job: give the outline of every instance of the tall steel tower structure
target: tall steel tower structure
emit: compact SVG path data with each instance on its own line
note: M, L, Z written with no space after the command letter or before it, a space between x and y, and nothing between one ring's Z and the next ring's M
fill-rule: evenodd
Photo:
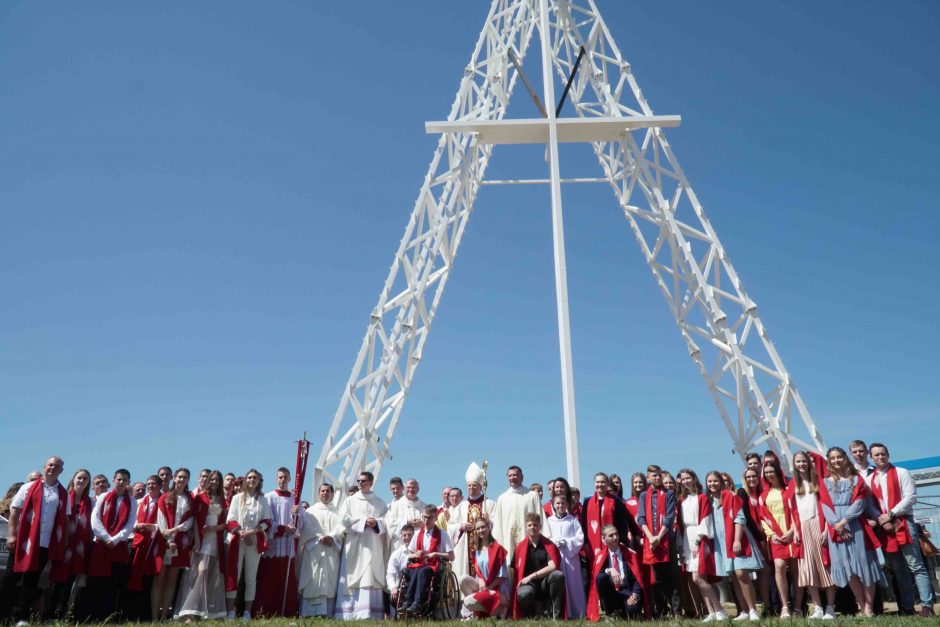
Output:
M343 393L331 427L315 467L315 485L327 480L337 485L340 495L360 470L378 472L390 453L390 446L480 186L485 184L542 183L550 186L568 479L579 486L577 436L560 185L569 182L607 182L671 311L688 352L702 376L739 456L760 446L774 449L790 464L797 448L824 450L823 440L761 321L756 303L749 297L667 141L663 128L678 126L680 117L653 113L593 0L494 0L446 121L426 123L426 131L441 135ZM549 168L546 180L485 181L486 168L495 144L546 144ZM597 179L562 179L557 144L566 142L590 142L601 169ZM506 119L505 114L515 87L521 81L543 116L535 119ZM541 53L542 85L541 99L523 71L523 62L537 36ZM565 107L575 115L560 118Z

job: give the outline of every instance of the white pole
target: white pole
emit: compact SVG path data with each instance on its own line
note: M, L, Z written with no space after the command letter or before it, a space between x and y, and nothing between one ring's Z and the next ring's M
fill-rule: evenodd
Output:
M564 419L567 463L567 479L572 486L580 486L577 433L569 316L564 238L564 231L561 196L554 88L552 72L552 56L549 25L548 0L540 0L540 29L544 100L549 122L549 141L548 145L552 212L555 273Z

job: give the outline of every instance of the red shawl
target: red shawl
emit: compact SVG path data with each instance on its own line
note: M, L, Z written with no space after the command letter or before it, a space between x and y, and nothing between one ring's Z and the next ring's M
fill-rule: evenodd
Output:
M109 547L106 542L97 538L93 544L88 570L88 575L92 577L106 577L111 575L111 562L125 563L129 560L128 544L126 540ZM125 526L131 514L130 495L126 490L119 498L116 491L112 490L99 499L104 498L100 512L101 521L108 535L112 537L119 533ZM114 503L120 498L119 504Z
M771 528L776 536L781 537L794 525L794 520L798 524L798 514L795 514L796 508L793 497L793 492L791 487L780 490L783 505L786 530L781 529L776 519L770 511L766 504L767 499L771 491L778 488L768 488L762 493L760 501L761 505L761 520L767 523ZM789 558L802 558L802 546L791 540L789 554ZM775 547L781 546L776 544L768 537L768 544L773 557Z
M76 501L74 491L68 492L68 543L63 561L54 563L50 575L55 582L66 582L71 575L86 574L93 536L91 528L91 516L93 509L93 503L86 489L86 494Z
M44 479L36 479L27 491L17 532L14 553L14 572L19 573L39 571L41 517L44 498ZM64 559L68 542L67 527L68 492L57 482L58 503L54 526L47 549L48 560L56 562Z
M511 589L512 601L512 619L519 619L523 618L522 611L518 605L516 592L520 582L524 575L525 564L527 556L529 543L528 536L516 546L514 558L515 567L513 573L514 576ZM541 535L539 541L545 549L550 559L560 571L562 565L560 553L556 545L551 540ZM567 607L563 608L564 617L567 618ZM491 565L490 570L493 570Z
M877 506L881 509L881 501L884 496L878 480L879 475L886 475L887 498L884 499L889 509L882 513L887 513L901 501L901 491L896 469L892 464L887 472L876 469L871 481L871 487ZM897 518L893 521L894 531L890 533L886 532L883 527L879 528L884 540L883 546L886 553L893 553L899 551L901 546L913 543L906 519L902 516Z
M143 591L143 577L159 573L158 555L162 552L165 545L162 534L158 531L145 533L135 530L131 546L133 555L130 578L128 584L128 589L134 591ZM148 515L148 508L152 499L149 493L139 502L136 519L137 524L157 524L158 507L154 506Z
M225 557L225 586L226 592L238 591L238 562L240 543L240 536L237 532L242 528L238 520L231 520L226 522L226 531L230 534L228 546ZM267 547L267 532L271 529L272 519L262 519L257 526L262 532L254 535L255 546L258 553L263 554ZM249 498L265 498L261 493Z
M211 502L208 493L204 492L200 492L194 500L193 506L196 529L196 534L199 539L200 547L203 542L207 541L203 534L203 529L207 523L208 512ZM225 573L224 563L225 559L224 530L220 530L214 532L217 551L219 568L220 572ZM227 508L224 503L224 496L223 498L222 509L220 513L216 524L224 524L227 517ZM212 541L211 537L208 541Z
M192 502L186 512L177 521L177 512L182 498L190 498L189 494L176 495L173 506L169 502L169 497L172 493L162 494L157 503L157 509L163 516L169 530L184 523L192 517L194 512ZM169 566L178 567L188 567L190 562L190 553L192 544L190 531L180 530L174 534L172 542L176 544L176 555L171 560ZM164 557L162 553L157 556L158 568L162 568Z
M488 574L484 577L477 560L475 562L476 576L485 582L486 589L474 593L474 597L485 609L485 616L491 616L498 610L500 599L498 590L491 590L490 588L498 577L499 573L506 561L508 555L505 549L494 540L487 548L488 560Z
M604 546L602 539L602 530L605 526L614 524L614 516L615 500L609 493L604 497L602 512L596 492L587 502L586 521L587 523L585 531L587 543L593 551L595 556ZM592 560L594 556L589 556Z
M551 499L543 505L543 510L546 517L550 517L550 516L554 515L553 504Z
M750 491L745 485L744 490L748 497L746 502L750 516L756 528L755 540L759 542L767 541L766 535L763 530L761 522L761 493L759 492L756 496L750 493Z
M594 557L586 610L586 619L595 622L600 619L600 603L596 584L596 580L608 558L608 548L605 544L603 549ZM619 547L625 563L630 569L633 575L640 584L642 592L642 600L644 607L644 613L647 618L651 617L652 611L647 582L643 575L643 571L638 554L625 544L620 543Z
M662 527L666 512L666 505L667 495L664 489L649 488L645 492L645 519L648 527L653 535L657 535ZM645 533L643 533L643 562L649 564L669 562L669 532L664 536L656 549L652 549ZM656 516L653 512L653 498L656 498Z
M625 500L624 503L627 510L631 515L636 520L638 513L639 502L637 496L632 496Z
M697 572L704 576L711 577L715 577L716 567L714 556L714 542L713 538L701 537L701 541L698 546L698 565ZM713 515L713 509L710 498L706 494L702 493L692 497L688 496L684 498L697 498L699 507L699 515L697 524L701 524L706 518ZM685 523L682 517L682 507L677 507L678 512L677 519L679 523L680 532L685 536Z
M746 534L742 534L742 551L740 555L735 554L733 548L735 537L735 526L734 519L744 506L743 500L736 494L728 489L721 492L721 500L725 531L726 553L728 558L741 557L750 557L752 553L751 547Z
M859 519L864 535L864 541L866 550L873 550L881 546L873 530L868 523L868 518L863 511ZM864 480L861 476L855 476L856 481L850 501L850 505L861 499L866 499L868 496L868 489ZM820 502L820 510L824 504L835 513L834 505L828 488L824 479L820 481L818 498ZM833 526L827 525L830 542L841 542L844 540L836 532Z
M431 536L427 549L424 548L424 539L426 535L426 530L423 526L417 534L416 547L425 554L419 559L409 563L406 568L415 569L425 566L429 566L436 573L439 566L439 558L435 556L428 559L425 555L429 553L437 553L441 540L441 529L435 526L432 530L430 536Z

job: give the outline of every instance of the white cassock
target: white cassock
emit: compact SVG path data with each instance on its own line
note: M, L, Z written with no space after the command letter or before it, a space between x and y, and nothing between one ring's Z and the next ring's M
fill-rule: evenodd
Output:
M562 561L561 569L565 577L567 600L567 614L569 619L584 619L586 603L580 565L580 550L584 543L584 535L579 520L568 513L561 519L556 514L546 518L543 534L552 540L559 549Z
M421 520L426 505L419 499L410 500L404 496L390 504L385 518L388 529L388 555L402 545L400 535L401 527L406 523L414 519ZM415 527L416 534L420 527Z
M302 513L303 523L299 539L298 574L298 584L300 600L300 616L333 616L339 571L340 556L344 533L339 514L335 506L317 502ZM332 540L332 545L323 544L320 539L329 536Z
M492 534L495 540L507 550L509 564L511 565L516 546L525 538L525 514L532 512L538 514L544 523L544 514L537 493L521 486L517 488L510 488L498 497L492 516L493 525Z
M350 620L370 619L379 620L384 617L383 591L385 586L386 544L387 527L383 518L386 513L386 505L372 492L365 494L358 492L344 500L339 509L340 524L346 533L340 565L335 618ZM376 519L377 527L365 527L366 518Z
M463 523L475 520L481 511L492 518L496 503L490 499L483 500L481 496L478 503L465 500L452 510L447 526L447 531L454 546L455 558L453 562L453 569L458 578L462 575L476 576L475 571L471 573L469 569L470 565L468 541L473 532L461 532L460 527ZM474 515L471 520L471 505L474 510Z

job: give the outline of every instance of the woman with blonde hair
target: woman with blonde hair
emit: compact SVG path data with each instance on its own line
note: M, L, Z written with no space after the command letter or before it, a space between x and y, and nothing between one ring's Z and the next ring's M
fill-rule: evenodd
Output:
M243 572L245 579L244 610L243 619L249 620L257 589L257 573L261 558L267 546L267 535L272 523L272 516L269 504L262 491L263 479L261 473L254 469L250 469L245 476L241 491L233 496L228 512L226 526L228 541L228 547L226 553L226 575L225 579L227 618L233 619L239 580Z
M220 619L226 617L226 607L224 577L224 532L227 513L223 488L223 477L220 471L214 469L208 476L205 488L194 497L194 509L196 544L192 566L187 570L180 587L175 612L176 617L195 617L203 619Z
M504 615L510 600L508 561L506 550L492 537L490 521L480 518L475 521L473 531L476 537L475 570L475 578L465 574L460 577L459 586L464 596L463 606L477 618L496 617Z
M835 619L834 603L836 591L828 571L829 551L827 544L827 529L818 494L820 481L812 460L807 452L799 451L794 456L794 473L791 488L793 492L796 506L795 510L802 553L798 560L798 593L795 600L798 606L802 598L801 590L807 587L814 606L814 612L810 615L811 619ZM826 594L825 611L820 601L820 589L824 589Z
M625 505L628 512L636 519L638 514L639 500L639 496L643 491L647 489L647 479L645 474L641 472L635 472L631 477L631 494L629 498L625 499Z
M762 566L757 575L759 596L763 604L763 615L768 616L771 610L770 584L773 570L773 562L767 546L767 538L761 523L760 502L762 487L759 471L753 468L746 468L742 476L742 486L737 492L744 505L743 511L747 530L753 539L762 560Z

